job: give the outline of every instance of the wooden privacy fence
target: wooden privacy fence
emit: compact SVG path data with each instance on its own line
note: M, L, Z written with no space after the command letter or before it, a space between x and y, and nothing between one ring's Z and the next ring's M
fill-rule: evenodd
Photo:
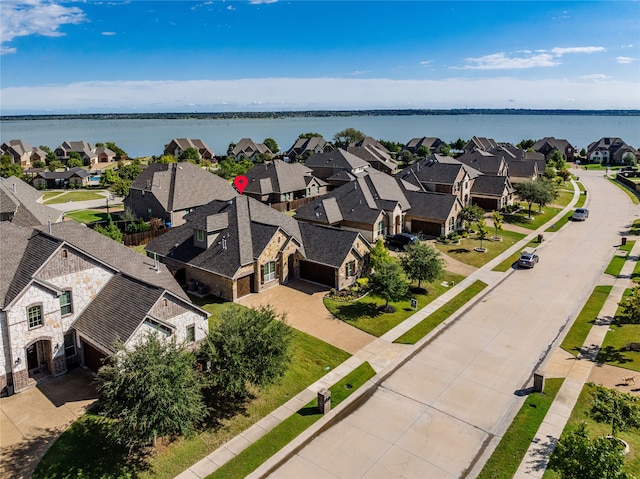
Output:
M318 197L309 197L305 198L302 198L285 202L277 203L272 203L271 207L281 212L295 210L300 207L314 200L318 199Z
M135 246L144 245L168 231L169 231L169 228L164 228L154 231L152 230L141 232L125 235L123 237L123 243L127 246Z

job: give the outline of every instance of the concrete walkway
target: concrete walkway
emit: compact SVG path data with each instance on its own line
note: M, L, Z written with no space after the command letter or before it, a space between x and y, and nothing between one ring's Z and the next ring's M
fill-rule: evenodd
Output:
M542 478L546 469L550 455L553 451L572 412L585 383L592 380L594 370L603 367L615 369L609 366L598 365L595 361L625 290L634 286L631 278L635 264L640 254L640 242L636 242L629 256L635 260L626 261L618 278L614 280L613 287L583 345L577 358L559 351L540 370L546 374L547 368L551 373L559 367L567 369L564 382L559 391L519 467L513 479L523 479ZM609 378L607 387L611 387L640 396L640 389L631 391L629 387L614 385ZM619 380L624 374L631 375L629 371L616 367L620 374L613 376ZM611 277L607 275L600 284L608 282Z
M465 289L477 280L483 281L489 285L488 290L500 283L515 271L511 269L503 273L490 270L537 236L537 231L528 230L525 238L471 274L458 284L390 331L366 345L349 360L247 430L176 477L182 479L193 479L206 477L240 452L265 434L287 417L295 413L315 397L320 389L332 385L367 360L379 372L379 376L388 377L413 356L419 345L424 345L447 329L463 311L458 312L441 324L417 345L413 347L392 343L398 338ZM313 437L324 427L331 418L326 417L312 426L248 477L253 478L265 477L278 464L308 438ZM349 409L352 404L363 396L378 388L381 379L368 383L342 403L340 407L328 414L335 417L336 411ZM575 194L571 203L540 229L542 231L570 211L578 198L579 190L575 184ZM340 462L346 467L345 461L350 462L353 458L345 457ZM470 431L459 431L463 435ZM247 299L243 304L251 303ZM314 475L309 470L307 474Z

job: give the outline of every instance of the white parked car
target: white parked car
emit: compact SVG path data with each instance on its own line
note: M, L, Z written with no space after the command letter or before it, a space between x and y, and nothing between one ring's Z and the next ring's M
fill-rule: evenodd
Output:
M572 216L572 220L575 221L584 221L589 217L589 213L588 209L584 208L578 208L573 212Z

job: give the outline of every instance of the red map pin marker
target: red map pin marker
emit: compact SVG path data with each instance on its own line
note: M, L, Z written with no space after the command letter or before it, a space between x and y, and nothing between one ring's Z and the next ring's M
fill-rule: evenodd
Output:
M248 180L246 176L242 175L238 175L240 176L235 177L234 182L235 187L236 187L241 195L248 184Z

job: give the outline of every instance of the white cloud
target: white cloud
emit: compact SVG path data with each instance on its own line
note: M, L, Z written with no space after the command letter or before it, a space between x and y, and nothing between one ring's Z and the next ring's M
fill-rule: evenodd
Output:
M628 64L633 62L637 60L636 59L631 57L622 56L618 56L616 59L617 63L624 64Z
M275 3L279 0L250 0L249 4L255 4L253 5L262 4L268 4Z
M475 58L466 58L467 65L458 68L465 69L487 70L506 69L524 69L538 67L550 67L559 64L557 61L554 61L553 56L545 53L541 53L533 55L518 57L509 57L503 53L497 53Z
M286 109L462 108L507 108L516 103L519 108L562 108L569 105L567 98L572 98L571 108L594 109L640 109L636 81L606 81L554 79L540 80L525 80L509 77L499 77L487 79L406 80L323 78L298 79L292 78L267 78L231 80L82 82L65 85L32 87L8 87L0 90L0 103L5 114L54 112L173 111L192 111L194 107L201 111L276 111Z
M0 44L2 44L2 53L15 53L16 49L3 45L18 37L38 34L52 37L65 35L59 31L59 27L66 24L76 24L86 21L85 15L80 8L63 6L48 0L1 0L0 5Z
M598 47L591 46L587 47L568 47L564 48L560 47L553 48L551 51L554 55L559 56L569 53L585 53L589 54L597 52L603 52L607 50L603 47Z
M231 5L228 5L227 7L227 11L228 10L232 11L235 10L235 7Z
M116 32L109 31L105 31L100 33L104 36L112 36L116 35Z
M430 60L426 60L428 61L422 61L418 63L421 65L429 65L433 62Z
M581 77L582 79L589 80L605 80L611 78L610 76L603 74L592 74L590 75L585 75Z

